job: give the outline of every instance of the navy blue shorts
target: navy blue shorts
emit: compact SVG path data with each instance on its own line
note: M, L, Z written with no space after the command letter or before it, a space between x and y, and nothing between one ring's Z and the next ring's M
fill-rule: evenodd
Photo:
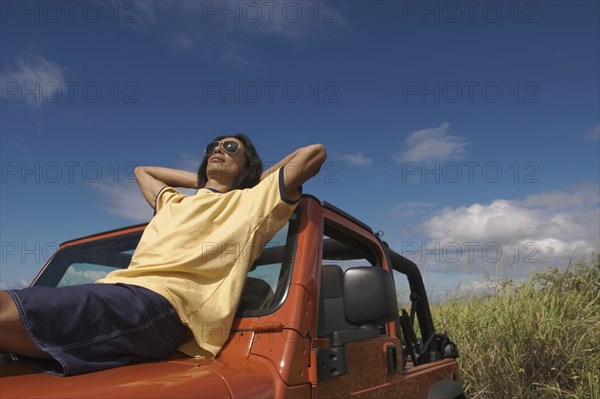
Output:
M165 359L175 352L188 330L181 322L171 304L161 295L140 286L121 284L84 284L66 287L36 287L7 291L12 295L27 331L37 346L52 356L53 360L36 359L14 354L15 360L26 362L38 370L46 373L66 376L106 369L137 362Z

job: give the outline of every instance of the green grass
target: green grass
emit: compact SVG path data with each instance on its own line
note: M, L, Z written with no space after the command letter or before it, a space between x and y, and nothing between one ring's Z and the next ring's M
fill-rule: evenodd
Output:
M472 399L479 398L491 399L526 398L596 399L600 397L600 255L594 254L591 260L579 262L562 271L553 269L549 272L537 275L524 284L505 282L492 295L455 299L432 307L436 328L440 331L448 331L452 340L458 345L461 355L459 359L461 374L467 393Z

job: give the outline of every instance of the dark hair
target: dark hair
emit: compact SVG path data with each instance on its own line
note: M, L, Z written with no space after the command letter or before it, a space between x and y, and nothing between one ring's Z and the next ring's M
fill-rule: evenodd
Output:
M254 145L246 135L242 133L238 133L235 135L225 135L216 137L213 141L220 141L225 138L232 137L237 139L243 143L243 147L246 163L234 180L231 189L241 189L254 187L259 182L263 169L263 165ZM203 188L207 182L206 170L209 156L205 155L202 162L199 167L198 172L198 188Z

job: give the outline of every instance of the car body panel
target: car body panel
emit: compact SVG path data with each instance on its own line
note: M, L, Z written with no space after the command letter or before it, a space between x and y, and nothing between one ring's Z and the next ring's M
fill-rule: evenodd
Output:
M457 379L458 367L455 359L446 359L406 369L390 370L389 349L393 348L396 365L403 365L403 345L397 333L396 319L385 324L379 337L345 343L348 370L346 374L325 380L317 379L315 352L329 348L330 342L328 338L317 338L324 228L325 223L347 230L376 253L382 268L391 272L392 266L377 236L367 227L346 214L325 205L312 196L303 196L299 206L300 221L293 265L285 297L270 313L254 317L238 317L234 320L228 340L215 359L198 359L176 354L168 360L131 365L77 376L61 377L38 373L23 364L8 362L0 365L0 397L5 398L242 398L258 397L279 398L345 398L349 396L360 398L403 397L416 399L427 398L430 387L436 382ZM85 237L63 243L60 249L83 244L92 246L95 241L142 231L146 224L142 224ZM52 256L37 276L42 275L51 264Z
M132 365L86 374L66 377L60 377L36 372L24 365L13 363L0 367L0 393L2 398L138 398L190 397L191 393L200 389L209 394L209 397L229 399L231 396L222 378L208 367L206 361L199 362L192 359L187 361L154 362ZM201 380L202 384L197 383Z

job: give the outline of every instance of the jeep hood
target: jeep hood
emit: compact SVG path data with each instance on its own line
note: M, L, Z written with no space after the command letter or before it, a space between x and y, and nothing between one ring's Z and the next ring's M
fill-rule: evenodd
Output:
M184 359L131 365L82 375L63 377L37 373L24 364L8 363L0 365L0 398L79 398L170 398L231 398L226 382L220 374L210 369L216 361L208 360Z

